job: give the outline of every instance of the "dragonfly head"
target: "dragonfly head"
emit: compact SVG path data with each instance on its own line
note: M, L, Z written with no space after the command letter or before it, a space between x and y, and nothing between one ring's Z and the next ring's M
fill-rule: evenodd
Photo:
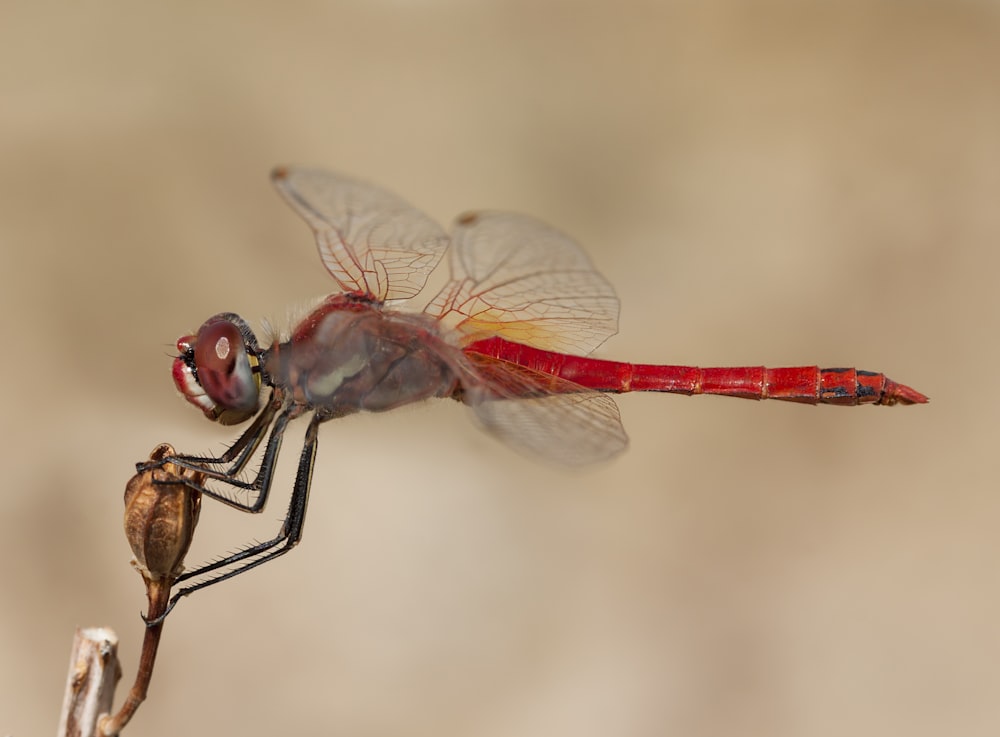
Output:
M252 417L258 411L261 381L260 352L255 335L243 319L232 313L220 313L207 320L194 335L183 336L176 343L180 353L174 361L172 373L175 385L188 401L201 409L208 418L226 425L238 424Z

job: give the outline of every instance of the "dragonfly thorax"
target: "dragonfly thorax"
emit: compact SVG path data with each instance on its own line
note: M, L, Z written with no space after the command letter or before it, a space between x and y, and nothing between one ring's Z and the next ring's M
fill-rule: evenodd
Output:
M439 337L435 320L424 315L383 310L378 303L358 300L345 295L336 295L327 299L298 325L288 341L276 344L261 354L262 368L267 380L304 409L321 409L338 416L358 411L382 411L432 397L446 397L454 394L465 361L462 352Z

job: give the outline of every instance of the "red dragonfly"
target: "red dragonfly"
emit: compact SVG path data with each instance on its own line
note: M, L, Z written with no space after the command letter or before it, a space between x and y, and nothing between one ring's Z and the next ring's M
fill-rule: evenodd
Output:
M572 465L604 460L624 450L628 441L611 394L638 391L704 394L842 405L925 403L926 396L879 373L843 368L704 368L623 363L586 357L617 331L619 303L613 290L573 239L533 218L512 213L480 211L458 216L449 235L433 220L392 193L341 175L316 169L278 168L270 176L281 195L314 231L321 260L342 291L326 298L295 326L290 336L263 349L245 321L233 313L218 314L178 341L172 376L180 392L211 419L227 425L257 419L221 457L178 456L163 460L204 473L232 488L249 490L253 501L241 502L231 495L204 488L203 492L245 511L260 512L265 505L285 428L291 419L311 413L287 516L277 536L184 575L181 581L214 573L214 577L180 590L173 600L285 553L301 538L320 423L359 411L384 411L432 397L454 398L470 406L484 427L516 449ZM450 280L421 312L396 309L419 293L450 245ZM256 479L244 481L241 474L266 436L267 440ZM271 391L262 400L262 384Z

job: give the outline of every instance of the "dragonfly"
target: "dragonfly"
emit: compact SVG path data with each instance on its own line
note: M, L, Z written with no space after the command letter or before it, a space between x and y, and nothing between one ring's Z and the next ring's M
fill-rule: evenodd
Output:
M461 214L448 232L421 211L384 189L337 173L313 168L276 168L270 178L282 197L313 231L322 263L339 287L293 327L289 335L263 347L243 317L227 312L210 317L196 333L179 338L172 373L177 390L211 420L228 426L254 421L220 457L177 455L159 461L202 473L224 489L202 488L204 494L245 512L260 513L266 504L286 428L293 419L309 416L286 517L275 536L179 576L178 583L204 579L181 587L170 602L281 556L301 541L321 423L358 412L380 412L432 398L451 398L469 406L482 427L517 450L572 466L602 461L622 452L628 441L612 394L635 391L717 395L839 405L925 404L928 397L879 373L848 368L699 367L629 363L595 358L589 355L618 330L619 302L613 289L572 238L533 217L505 212L479 211ZM422 310L408 306L448 252L451 278ZM263 443L259 466L252 480L245 471Z

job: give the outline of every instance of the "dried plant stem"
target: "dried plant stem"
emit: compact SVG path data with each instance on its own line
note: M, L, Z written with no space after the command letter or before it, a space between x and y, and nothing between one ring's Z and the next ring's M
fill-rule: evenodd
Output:
M151 452L149 466L142 465L126 486L124 524L127 538L134 554L133 565L142 577L146 587L148 606L144 636L136 678L124 703L117 713L111 716L114 688L121 675L116 653L117 637L109 630L77 630L59 737L116 737L130 720L147 695L163 627L163 618L168 610L171 587L183 570L183 558L189 547L199 514L201 497L200 488L206 477L201 472L178 468L169 462L159 463L175 453L169 444L160 444Z
M111 709L116 684L122 675L117 655L118 638L112 629L104 628L78 628L74 638L65 694L57 737L95 737L98 733L97 720Z
M163 626L163 620L146 628L138 667L135 680L123 705L114 716L105 715L100 721L98 737L115 737L128 723L146 697L154 666ZM162 615L166 610L169 600L171 581L161 581L148 584L147 591L149 605L146 617L150 620L154 620Z

